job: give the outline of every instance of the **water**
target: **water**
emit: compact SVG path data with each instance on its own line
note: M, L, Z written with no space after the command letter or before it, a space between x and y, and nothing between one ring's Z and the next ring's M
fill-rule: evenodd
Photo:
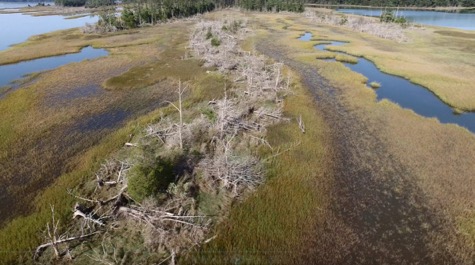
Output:
M302 41L310 41L312 37L312 34L308 32L304 33L300 38L297 38Z
M89 46L89 47L84 48L78 53L56 56L20 62L20 63L5 65L0 66L0 87L8 86L12 82L23 77L28 74L36 72L44 71L53 69L66 64L74 62L79 62L88 59L92 59L108 55L108 52L104 49L96 49Z
M445 27L461 29L466 30L475 30L475 13L457 13L449 12L427 11L403 10L394 10L395 14L397 13L398 16L402 16L412 23L429 25ZM338 11L343 13L361 15L366 16L379 17L383 11L381 9L338 9Z
M6 49L11 45L20 43L26 41L29 37L54 31L84 26L87 23L93 23L97 22L98 18L89 16L72 19L65 19L65 17L56 15L54 16L38 16L38 17L16 13L11 14L0 14L0 51Z
M410 109L422 116L427 117L432 117L436 118L442 123L453 123L465 128L475 133L475 113L469 113L455 114L452 108L439 99L439 98L425 87L415 84L404 78L382 72L378 69L374 63L364 58L359 57L358 63L354 64L348 63L343 63L346 67L367 77L368 79L367 85L374 81L380 83L381 87L375 90L378 100L387 99L397 104L404 108ZM338 46L345 45L345 42L332 41L328 41L328 43L315 45L315 49L320 50L325 50L327 46ZM334 59L325 61L335 61ZM308 40L312 37L307 36Z
M39 3L37 2L0 2L0 9L15 9L19 8L26 7L29 5L31 6L35 6ZM43 2L47 5L54 5L54 2Z

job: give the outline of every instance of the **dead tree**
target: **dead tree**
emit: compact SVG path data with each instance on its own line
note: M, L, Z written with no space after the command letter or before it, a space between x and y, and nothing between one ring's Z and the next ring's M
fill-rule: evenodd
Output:
M182 88L181 80L180 79L179 84L178 90L177 92L179 97L178 106L173 103L169 101L166 101L175 108L179 113L179 123L178 127L179 141L180 149L183 149L183 138L182 134L183 126L183 118L182 101L182 97L187 88L187 87Z

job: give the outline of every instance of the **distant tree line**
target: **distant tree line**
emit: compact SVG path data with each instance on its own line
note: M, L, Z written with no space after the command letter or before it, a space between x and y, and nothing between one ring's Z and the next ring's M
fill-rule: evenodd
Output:
M106 6L115 4L114 0L54 0L55 4L59 6L69 6L76 7L80 6L93 7Z
M101 14L101 18L98 24L113 29L126 29L138 27L144 24L153 24L173 18L179 18L192 16L196 14L208 12L218 8L234 7L237 6L248 10L269 11L287 11L302 12L304 9L304 0L211 0L127 0L123 2L124 6L119 18L116 16L114 10L109 10ZM75 0L60 0L63 1L77 1ZM97 1L105 1L103 0L94 0Z
M235 7L240 7L248 10L269 11L276 11L274 12L284 11L303 12L306 0L124 0L123 3L131 6L128 11L139 12L134 16L138 16L138 20L151 21L158 21L166 18L187 16L210 11L216 8ZM55 5L66 6L79 6L94 7L110 5L114 4L114 0L55 0Z
M354 5L381 6L385 6L398 7L396 6L404 7L408 6L423 7L448 6L460 6L471 7L475 6L475 0L307 0L308 3L326 4L341 5L345 4Z

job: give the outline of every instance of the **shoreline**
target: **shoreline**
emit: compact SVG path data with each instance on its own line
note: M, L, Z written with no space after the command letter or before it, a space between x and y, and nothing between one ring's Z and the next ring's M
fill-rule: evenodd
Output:
M396 7L384 6L386 7L381 6L377 6L357 5L353 5L343 4L339 5L325 4L307 4L304 6L309 7L321 7L326 8L330 7L331 9L336 8L345 8L368 9L395 9L408 10L431 11L438 11L442 12L453 11L472 10L475 11L475 7L429 7L401 6Z

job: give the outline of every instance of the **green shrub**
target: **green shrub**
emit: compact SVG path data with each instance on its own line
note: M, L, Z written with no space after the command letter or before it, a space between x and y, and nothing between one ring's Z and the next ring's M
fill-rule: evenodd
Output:
M128 181L128 189L130 194L132 198L140 202L144 199L150 196L154 196L161 192L165 192L169 185L169 184L173 182L175 178L173 172L173 163L170 161L164 160L159 157L155 162L150 165L138 165L132 168L129 174Z
M380 17L380 22L387 23L396 23L404 25L408 23L407 22L406 18L402 17L399 17L395 15L394 14L391 10L383 11Z
M127 8L124 8L121 14L121 18L124 24L124 27L129 29L138 27L139 22L136 17L136 16L132 10Z
M339 23L340 25L344 25L348 22L348 18L346 16L342 16Z
M221 42L218 38L214 37L211 39L211 45L215 47L216 47L220 46Z
M211 122L215 122L217 119L217 115L213 109L209 108L206 108L201 111L203 115L207 117Z

